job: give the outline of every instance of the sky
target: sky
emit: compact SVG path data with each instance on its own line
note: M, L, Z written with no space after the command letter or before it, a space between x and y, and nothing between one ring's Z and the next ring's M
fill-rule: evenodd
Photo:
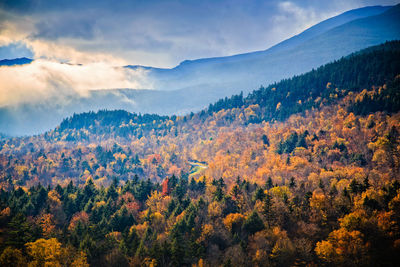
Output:
M264 1L256 0L137 0L124 1L83 0L79 1L63 0L0 0L0 59L26 56L31 58L76 64L82 64L141 65L167 68L177 66L182 60L210 57L224 56L266 49L277 43L294 35L323 20L354 8L375 5L393 5L400 1L382 0L294 0L286 1L268 0Z

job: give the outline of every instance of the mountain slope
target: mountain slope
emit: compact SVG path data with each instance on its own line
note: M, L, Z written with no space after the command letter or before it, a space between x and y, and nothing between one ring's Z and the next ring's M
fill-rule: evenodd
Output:
M253 89L266 84L306 72L321 65L361 49L390 40L400 39L400 15L399 6L393 7L371 7L349 11L343 14L320 23L298 35L264 51L255 52L227 57L203 59L183 62L173 69L154 69L146 67L149 76L157 90L170 91L170 93L153 93L154 101L146 99L146 109L134 111L147 111L160 112L164 114L181 114L186 112L199 110L205 107L208 103L232 94L236 94L242 91L246 94ZM136 95L133 99L137 103L141 103L142 97L148 99L146 93ZM172 102L172 106L168 101L163 102L158 100L163 98L177 100ZM141 68L137 66L133 68Z
M391 8L391 6L371 6L367 7L351 10L329 19L323 21L313 26L299 34L280 43L266 50L273 51L280 51L286 49L290 49L297 45L301 44L305 41L324 33L334 28L354 20L371 16L375 16L381 14Z
M227 57L192 60L185 61L173 69L159 69L151 70L150 76L154 79L156 89L165 90L177 89L199 85L208 85L218 84L222 87L228 87L232 90L242 90L247 91L261 84L267 84L305 71L363 48L390 40L400 38L397 28L400 19L398 8L369 7L370 8L351 11L321 23L292 38L264 51L255 52ZM350 23L352 18L361 18L365 19L362 26L365 27L358 33L360 41L350 47L347 42L343 45L344 51L338 49L332 52L338 43L343 40L341 33L345 37L353 35L354 25ZM329 38L329 43L321 43L322 39L326 38L327 31L333 31L334 35ZM376 20L382 20L381 24L376 24Z
M399 256L397 243L399 239L400 195L400 41L393 41L361 51L312 71L255 91L246 97L240 95L222 100L200 112L183 116L140 115L121 110L92 112L78 114L66 119L55 129L41 135L0 140L0 236L5 246L0 246L2 266L16 266L9 255L25 255L23 247L51 245L66 248L70 259L78 257L80 264L61 263L66 266L85 265L86 260L93 266L126 266L132 263L140 267L150 262L168 266L206 265L211 266L264 266L267 261L273 266L314 265L321 266L396 266ZM348 252L344 246L353 248Z
M252 108L257 110L253 115L243 120L244 124L268 121L284 120L295 113L299 113L332 103L350 94L359 92L366 88L387 84L389 88L381 93L390 92L391 86L398 86L398 84L391 84L394 80L399 81L397 77L400 73L400 41L392 41L381 45L368 48L331 63L327 64L307 73L287 79L253 91L245 98L242 94L222 99L213 104L210 104L208 108L196 114L185 115L185 121L189 121L194 116L200 116L202 120L206 120L215 113L227 110ZM57 129L49 133L59 137L64 136L71 130L84 130L95 135L100 134L113 133L117 136L138 138L135 134L138 125L143 125L142 129L146 131L166 130L165 123L171 120L182 126L182 122L175 116L146 115L149 117L119 111L111 112L89 113L74 116L63 121ZM397 93L393 98L385 101L390 104L390 110L387 105L382 105L380 110L395 112L400 111L400 97ZM110 129L119 125L125 125L123 131L115 130L114 132ZM155 126L149 128L149 123ZM222 123L228 125L229 121ZM109 115L112 119L107 118Z
M399 247L400 231L400 41L392 41L357 52L311 71L258 89L246 96L242 94L220 100L200 112L180 116L140 115L121 110L82 113L66 118L56 129L34 136L0 139L0 266L35 266L39 265L78 266L396 266L400 259ZM127 99L131 91L119 90L110 92L92 92L103 101L112 101L110 94Z
M88 177L94 177L96 183L104 183L108 177L118 176L121 180L130 180L136 175L160 182L173 173L189 172L193 161L206 162L204 172L212 177L224 176L226 183L232 184L239 173L241 177L257 180L260 184L265 183L265 176L256 169L265 161L256 161L264 156L263 151L268 148L270 156L279 155L281 162L299 159L305 160L301 148L311 144L319 147L321 139L330 141L328 160L323 151L318 157L332 164L357 165L373 164L368 144L376 138L374 130L387 132L393 120L398 124L400 107L400 41L393 41L358 52L302 75L293 77L254 91L246 97L238 95L222 99L200 112L183 116L164 116L148 114L134 114L122 110L93 112L77 114L65 119L56 129L37 136L0 140L0 159L3 154L4 170L21 184L30 184L39 181L43 184L60 182L64 179L70 179L77 183L83 183ZM39 173L32 171L28 174L9 167L12 160L19 164L22 157L28 166L31 161L42 161L52 167L41 167ZM368 135L359 135L366 138L362 146L354 133L358 131L367 131ZM332 127L332 123L340 124L340 135L335 135L338 129ZM253 152L244 154L239 151L248 146ZM255 164L248 164L244 159L254 158ZM324 134L326 130L336 132L330 137ZM319 131L314 128L315 121L320 121ZM282 126L292 130L276 132ZM227 167L221 171L216 162ZM9 183L8 176L4 176L3 183ZM221 158L226 157L227 163L221 163ZM63 151L67 156L59 156L63 153L54 151ZM98 162L93 164L93 154ZM256 148L246 144L257 144ZM268 162L269 156L262 159ZM297 169L292 173L299 175ZM49 161L43 161L46 156Z

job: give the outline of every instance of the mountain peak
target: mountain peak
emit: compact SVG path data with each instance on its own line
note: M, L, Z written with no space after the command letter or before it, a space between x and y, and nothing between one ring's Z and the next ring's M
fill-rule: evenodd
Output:
M24 57L20 58L10 59L6 59L0 60L0 66L7 66L22 65L31 63L34 60Z

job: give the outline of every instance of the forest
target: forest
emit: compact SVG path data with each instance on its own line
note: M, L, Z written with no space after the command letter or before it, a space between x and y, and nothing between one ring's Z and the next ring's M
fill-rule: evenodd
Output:
M136 114L121 110L81 113L65 119L58 127L41 135L0 139L0 266L321 266L395 266L400 259L400 42L394 41L363 50L304 74L255 90L246 97L242 94L222 99L199 112L181 116L161 116L154 114Z

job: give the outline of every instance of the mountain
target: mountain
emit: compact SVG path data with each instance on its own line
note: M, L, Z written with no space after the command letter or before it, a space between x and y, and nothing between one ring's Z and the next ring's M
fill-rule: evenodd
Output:
M183 62L173 69L151 69L149 74L157 90L169 90L184 89L189 90L194 87L202 88L203 94L207 95L218 87L221 91L220 98L228 92L235 93L242 91L246 93L257 87L288 77L299 74L358 50L390 40L400 39L400 6L390 7L372 7L350 11L329 20L322 22L298 35L267 50L226 57L189 60ZM199 100L199 106L206 104Z
M258 89L246 96L241 94L220 100L199 112L180 116L163 116L152 114L137 114L122 110L86 112L64 119L58 127L41 135L0 139L0 266L36 266L47 265L70 266L396 266L399 261L400 171L400 41L392 41L357 52L308 72Z
M28 64L32 62L34 60L24 57L20 58L12 59L6 59L0 60L0 66L6 66L21 65Z
M217 100L243 91L245 96L256 88L309 71L314 68L347 55L358 50L390 40L400 39L400 5L393 7L374 6L349 11L320 23L297 35L266 50L256 52L225 57L188 60L171 69L166 69L138 66L124 66L129 69L145 69L149 80L154 86L154 90L142 90L120 89L91 91L85 96L69 96L61 101L45 100L41 103L25 103L15 106L6 106L0 107L0 132L10 135L38 134L55 127L62 119L75 113L79 113L91 110L108 109L124 109L131 112L152 113L163 115L182 115L201 110Z
M389 40L395 40L400 39L400 5L393 7L383 7L377 6L353 10L322 22L301 33L266 50L226 57L188 60L171 69L154 69L147 67L148 75L157 91L168 91L172 93L159 93L160 97L171 96L167 99L176 99L172 106L167 102L159 103L156 96L154 103L149 102L147 106L149 109L154 108L154 112L160 111L164 114L176 113L181 114L186 112L199 110L220 98L238 93L242 91L246 94L261 85L266 85L282 79L303 73L331 61L336 60L351 53L367 47L379 44ZM137 95L134 99L137 103L141 103L141 96ZM141 66L127 66L136 69Z
M278 44L267 50L272 51L280 51L286 49L291 49L305 41L324 33L329 30L354 20L371 16L375 16L381 14L391 8L391 6L372 6L351 10L346 12L339 15L323 21L307 29L301 33Z
M366 114L377 111L396 112L400 111L399 77L400 69L400 41L394 41L365 49L301 75L292 77L259 89L255 90L245 97L241 94L219 100L200 112L184 116L187 122L194 116L200 116L204 120L221 111L229 111L233 109L244 109L256 106L257 112L243 123L260 123L264 121L284 121L290 116L297 113L303 113L314 108L318 109L321 105L328 105L346 96L361 92L363 89L386 84L387 89L379 93L383 98L377 98L366 107L359 105L352 110L357 114L362 113ZM49 134L56 136L65 136L69 130L83 130L94 135L111 133L114 137L122 133L121 137L138 138L134 135L138 125L142 125L142 129L146 128L146 132L164 130L165 126L155 126L171 120L181 125L176 116L144 115L134 114L124 111L102 111L97 113L92 112L75 115L63 121L60 126ZM121 124L126 128L120 132L118 128ZM376 105L375 101L385 101L379 105ZM377 110L373 105L379 106ZM225 124L229 124L228 120Z
M320 116L340 116L344 113L348 114L343 127L349 131L346 135L364 127L370 114L387 119L392 116L395 121L400 110L400 41L393 41L363 50L304 74L287 79L253 91L247 97L241 94L219 100L200 112L188 114L184 116L163 116L155 114L137 114L122 110L105 110L75 114L65 119L54 129L36 136L0 139L0 182L9 183L1 177L3 169L21 184L32 182L26 176L32 175L43 184L53 184L61 177L67 177L77 183L83 183L82 174L86 169L94 175L105 175L103 171L94 172L99 166L92 164L73 165L63 168L63 164L70 164L68 157L53 155L54 151L61 150L68 154L72 153L75 157L96 155L104 168L108 164L114 168L106 173L108 177L119 176L125 179L139 174L159 183L175 170L189 171L191 162L215 162L220 154L213 149L204 152L202 147L216 147L223 150L226 155L238 153L236 146L241 146L240 141L226 140L226 134L234 132L239 129L246 129L242 138L250 137L253 143L253 134L260 134L258 129L265 127L271 128L267 139L263 137L263 143L268 144L268 139L275 140L272 150L279 154L292 153L297 146L303 145L311 140L304 135L292 140L289 134L276 134L276 128L286 124L297 130L307 128L312 130L312 124L301 122L305 118L311 122L321 119L325 125L322 129L332 129L332 125ZM51 173L47 173L46 168L41 168L39 173L33 171L26 175L21 171L10 169L7 160L15 160L20 163L19 157L24 156L29 152L28 156L33 160L37 160L44 155L52 159L54 166L58 166ZM150 157L149 161L163 161L155 170L152 166L133 167L143 162L136 159L136 155L143 159ZM122 162L112 161L123 150L131 157ZM340 142L348 144L345 135L333 136ZM113 152L98 152L96 146L103 146ZM378 139L371 134L365 142ZM381 123L377 130L390 126ZM231 142L230 146L221 145L225 142ZM316 135L326 137L322 131ZM297 126L297 122L305 124L301 127ZM1 155L13 155L2 159ZM233 176L225 178L232 182ZM361 116L357 121L353 116ZM82 152L76 151L78 146ZM373 122L380 123L378 119Z

